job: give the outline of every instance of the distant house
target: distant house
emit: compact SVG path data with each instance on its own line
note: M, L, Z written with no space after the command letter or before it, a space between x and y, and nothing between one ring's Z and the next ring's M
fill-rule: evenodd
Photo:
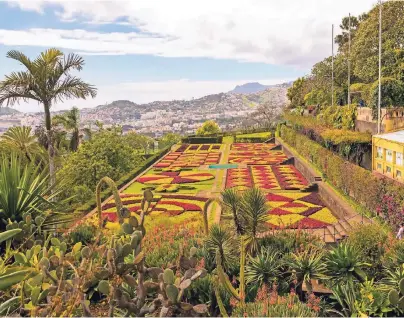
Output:
M376 135L372 136L372 167L373 171L393 179L404 184L404 130L399 131Z

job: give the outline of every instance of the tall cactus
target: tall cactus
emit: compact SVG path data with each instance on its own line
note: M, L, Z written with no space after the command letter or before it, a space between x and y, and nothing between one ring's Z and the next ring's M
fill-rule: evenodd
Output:
M114 198L118 216L119 222L121 225L123 223L122 210L123 207L121 199L119 195L118 189L115 183L111 178L107 177L103 177L99 182L97 185L96 190L96 194L97 210L99 222L99 227L102 228L102 222L101 191L101 187L103 183L107 184L110 188L112 191Z
M217 265L217 271L219 279L229 293L241 303L241 307L245 305L245 272L246 250L246 240L244 236L240 236L240 247L241 251L240 262L239 290L237 290L233 287L228 277L225 273L221 261L221 257L218 251L216 255Z
M208 235L209 233L209 227L208 214L208 210L211 204L212 204L217 201L215 200L217 199L210 198L212 199L207 200L204 206L202 211L203 217L204 229L205 235Z

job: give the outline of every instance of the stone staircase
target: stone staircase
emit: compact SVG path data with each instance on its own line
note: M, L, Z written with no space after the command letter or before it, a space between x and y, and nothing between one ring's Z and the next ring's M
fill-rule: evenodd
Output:
M311 234L319 237L326 243L337 243L341 240L348 236L349 231L355 227L360 224L369 224L373 222L372 220L365 216L357 214L357 215L350 217L339 219L337 223L330 225L320 229L310 230Z

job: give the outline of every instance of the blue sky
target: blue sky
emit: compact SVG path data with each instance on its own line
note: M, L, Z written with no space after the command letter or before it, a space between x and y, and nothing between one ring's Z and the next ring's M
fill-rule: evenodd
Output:
M63 109L75 105L82 107L91 107L118 99L127 99L140 103L156 100L166 100L196 97L231 90L235 85L253 81L269 84L292 80L309 72L312 64L330 55L331 23L339 25L340 20L350 12L355 15L370 9L375 1L367 0L348 1L324 0L286 0L281 2L270 0L251 0L248 7L244 0L206 0L202 1L166 0L108 1L14 0L0 2L0 79L9 72L20 69L18 63L5 58L6 52L12 49L20 50L32 58L47 47L58 47L67 53L74 52L84 55L86 65L80 75L83 79L97 86L99 90L97 99L84 101L70 101L54 106L55 109ZM37 104L20 104L17 109L29 111L39 110Z

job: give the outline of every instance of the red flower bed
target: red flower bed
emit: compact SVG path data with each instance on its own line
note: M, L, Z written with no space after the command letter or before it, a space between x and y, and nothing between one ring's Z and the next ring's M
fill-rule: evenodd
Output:
M210 145L209 144L205 144L203 145L198 149L201 151L208 151L210 149Z
M231 145L231 150L240 151L267 151L272 149L278 145L267 143L235 143Z
M307 181L301 173L292 165L280 165L278 166L272 166L272 170L281 188L287 190L293 190L300 189L308 185ZM286 167L289 171L285 171Z
M197 197L190 195L164 195L160 197L155 197L150 207L151 211L160 211L166 213L171 216L179 215L185 212L198 212L202 211L201 203L205 203L209 198ZM139 214L141 213L140 204L142 195L134 194L133 193L132 198L134 199L123 202L124 206L127 206L130 212L133 212ZM107 219L111 222L117 222L117 216L115 210L114 212L102 212L103 217ZM109 203L107 207L110 208L115 207L115 203ZM129 205L140 203L137 205L128 207ZM188 200L191 202L184 202L180 200ZM172 210L170 210L170 206L173 206ZM103 210L106 210L106 207L103 207ZM139 196L139 199L135 198Z
M189 146L189 144L183 144L175 151L178 152L184 152Z
M234 169L228 169L227 172L226 184L226 188L241 187L252 187L253 185L252 179L251 177L250 170L247 168L238 168Z

